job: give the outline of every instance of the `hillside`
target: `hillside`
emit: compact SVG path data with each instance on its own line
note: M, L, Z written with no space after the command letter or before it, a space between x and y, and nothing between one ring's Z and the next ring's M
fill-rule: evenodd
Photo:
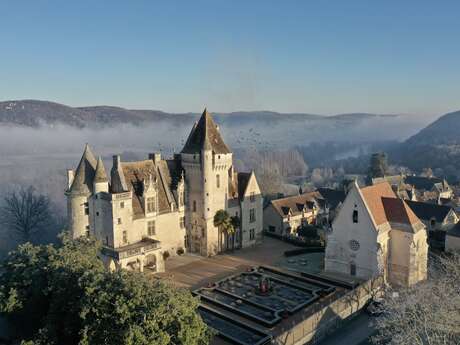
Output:
M453 145L460 144L460 111L445 114L413 136L406 141L405 144L411 146L428 145L432 146L437 145Z
M442 116L395 148L390 154L390 159L395 162L408 167L416 171L420 171L425 168L429 167L435 170L435 175L439 176L446 177L452 181L457 181L460 177L460 111L456 111Z

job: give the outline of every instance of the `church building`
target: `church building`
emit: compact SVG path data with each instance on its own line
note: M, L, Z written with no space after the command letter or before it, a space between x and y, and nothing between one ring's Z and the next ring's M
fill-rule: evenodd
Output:
M231 247L242 248L255 245L262 238L262 196L254 172L239 173L234 170L232 153L223 140L218 127L214 122L211 115L205 110L199 120L194 125L182 151L170 159L165 159L158 153L151 154L146 160L124 163L119 155L114 156L109 178L101 158L96 158L87 144L77 170L68 170L68 188L66 192L68 207L68 224L73 237L93 236L103 243L101 257L109 269L123 268L142 271L146 266L157 272L164 272L164 261L170 256L189 252L211 257ZM237 217L239 223L234 234L225 234L214 226L214 216L218 210L225 210L233 217Z
M367 280L382 274L387 282L396 286L410 286L425 279L427 275L427 257L428 249L426 228L422 221L418 218L404 200L397 198L388 182L384 182L367 187L361 188L354 182L347 195L341 208L332 225L332 232L328 237L325 261L325 271L354 276Z

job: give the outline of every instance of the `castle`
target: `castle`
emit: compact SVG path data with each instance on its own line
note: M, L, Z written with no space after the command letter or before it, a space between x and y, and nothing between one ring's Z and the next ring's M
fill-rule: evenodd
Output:
M218 128L206 108L199 121L195 123L182 151L171 159L163 159L159 153L150 154L147 160L132 162L122 162L119 155L113 156L113 165L108 178L102 159L96 158L87 144L84 150L83 155L76 170L68 170L68 188L66 192L68 209L68 223L73 237L93 236L102 242L101 257L108 269L123 268L142 271L145 266L159 273L164 271L164 261L169 256L188 252L206 256L212 256L230 247L229 242L237 248L253 246L262 238L262 195L254 173L239 173L234 170L232 153L223 140ZM218 210L226 210L231 217L237 217L239 225L234 234L226 234L214 226L214 216Z

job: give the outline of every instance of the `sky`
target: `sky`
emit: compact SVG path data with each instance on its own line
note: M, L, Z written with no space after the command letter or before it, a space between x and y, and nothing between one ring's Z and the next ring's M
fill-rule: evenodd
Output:
M282 112L302 112L318 114L333 114L350 112L401 113L417 116L437 115L460 109L460 1L393 1L347 0L327 1L214 0L162 1L88 1L0 0L0 100L34 99L49 100L73 106L111 105L137 109L156 109L171 112L200 112L205 106L213 112L227 112L241 110L270 110Z

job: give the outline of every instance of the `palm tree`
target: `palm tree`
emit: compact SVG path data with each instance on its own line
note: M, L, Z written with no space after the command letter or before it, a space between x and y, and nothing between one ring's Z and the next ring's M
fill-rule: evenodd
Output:
M241 223L240 218L237 216L232 216L230 220L232 228L232 252L234 249L235 238L236 234L238 228L239 230ZM241 246L241 241L240 244Z
M230 217L228 213L224 210L218 210L215 215L213 220L214 226L218 228L219 232L218 237L219 253L222 249L222 241L221 236L224 231L227 235L231 226Z

